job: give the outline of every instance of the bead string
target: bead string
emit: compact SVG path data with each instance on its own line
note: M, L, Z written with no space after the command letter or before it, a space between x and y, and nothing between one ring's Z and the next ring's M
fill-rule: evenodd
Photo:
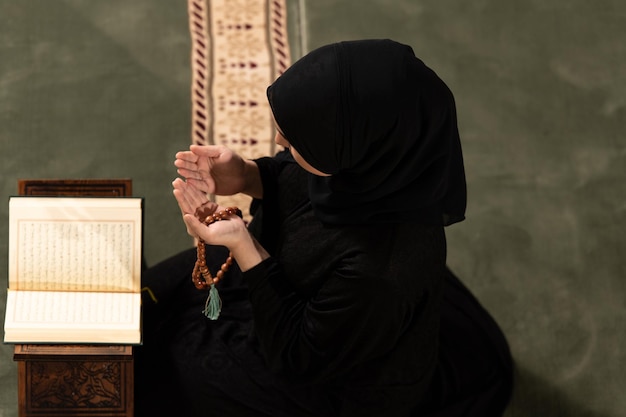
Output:
M213 277L206 263L206 253L205 242L200 238L198 238L197 249L197 258L192 275L192 281L195 287L200 290L205 290L219 282L223 277L233 263L232 253L230 253L226 260L221 266L220 270ZM215 222L226 219L230 216L235 214L242 218L242 212L236 207L230 207L207 216L203 223L208 226Z

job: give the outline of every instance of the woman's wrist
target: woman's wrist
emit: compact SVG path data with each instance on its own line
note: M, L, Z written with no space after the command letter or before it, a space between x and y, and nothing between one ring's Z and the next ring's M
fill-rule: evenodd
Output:
M258 199L262 199L263 195L263 187L260 175L259 169L255 161L251 160L245 160L244 172L245 186L243 192L244 193L254 198Z
M229 248L241 271L244 272L254 267L269 257L269 255L266 250L262 247L254 237L248 233L246 237L241 239L237 244L230 248Z

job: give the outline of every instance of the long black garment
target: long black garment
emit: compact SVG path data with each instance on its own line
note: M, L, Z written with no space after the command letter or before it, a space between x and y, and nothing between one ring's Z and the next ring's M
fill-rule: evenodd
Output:
M242 275L235 265L219 285L224 308L218 321L207 320L201 313L207 294L194 288L189 277L195 260L195 248L162 262L144 273L143 282L157 295L157 305L144 296L144 345L137 354L137 415L296 416L357 416L462 415L499 416L510 395L510 359L505 341L492 319L445 267L445 238L442 226L425 226L415 223L330 227L316 220L306 193L306 174L286 155L258 160L264 187L264 201L257 201L251 230L273 256ZM225 248L209 248L206 253L210 269L217 270L227 255Z

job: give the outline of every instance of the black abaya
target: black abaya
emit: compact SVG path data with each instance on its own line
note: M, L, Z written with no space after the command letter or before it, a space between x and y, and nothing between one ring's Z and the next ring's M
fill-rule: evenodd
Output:
M356 235L366 242L348 241L346 248L369 250L369 240L379 242L382 255L367 254L373 258L366 268L386 262L387 256L399 257L381 278L378 302L395 304L402 299L401 294L387 300L385 288L395 285L396 280L406 287L406 293L431 294L428 302L417 303L406 313L415 316L408 328L396 321L381 321L379 326L396 327L398 332L412 334L394 341L372 337L371 347L349 345L344 340L327 360L323 355L312 361L302 359L303 347L294 348L290 328L278 328L275 338L285 342L277 345L286 356L266 351L257 334L266 331L267 294L296 294L304 303L326 284L328 273L336 264L333 253L340 257L343 249L335 243L353 235L339 228L316 225L311 205L306 203L306 192L297 186L305 180L302 170L287 158L258 161L266 181L276 175L277 187L266 186L267 195L251 227L259 236L273 236L274 242L266 243L281 261L279 265L273 258L242 275L235 264L218 287L224 304L218 321L210 321L201 314L207 293L196 290L190 279L195 256L195 248L175 256L145 271L142 284L152 289L158 300L157 305L144 293L144 346L138 349L136 373L137 415L154 417L175 415L264 416L402 416L417 415L430 417L461 416L500 416L511 392L511 362L506 341L494 321L456 277L445 268L445 243L442 227L402 225L386 235L382 225L371 239L362 229ZM208 247L207 258L210 269L215 271L228 254L224 248ZM315 363L311 369L295 366L301 373L275 364L285 358L303 364ZM386 251L382 246L392 242L408 251ZM416 262L411 274L401 269L404 262ZM289 286L282 286L283 273L289 273ZM352 325L363 326L357 316L351 319ZM262 233L272 226L280 233ZM344 354L346 361L335 361L336 355ZM262 216L271 207L273 216ZM280 264L285 271L274 271ZM402 389L396 381L405 381Z

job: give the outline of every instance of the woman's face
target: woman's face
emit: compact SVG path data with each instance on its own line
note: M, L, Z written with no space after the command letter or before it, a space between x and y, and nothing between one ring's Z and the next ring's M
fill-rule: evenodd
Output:
M277 132L275 138L275 143L289 149L294 159L302 168L311 173L315 175L322 176L329 176L331 175L322 172L313 167L307 162L301 156L297 151L287 140L278 128L279 127L275 127Z

